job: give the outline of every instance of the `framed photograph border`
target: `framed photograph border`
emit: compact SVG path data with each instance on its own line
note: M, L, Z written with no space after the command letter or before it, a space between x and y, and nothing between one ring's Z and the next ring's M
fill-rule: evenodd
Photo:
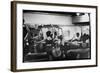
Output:
M97 57L98 53L98 48L97 50L98 42L97 44L98 40L98 36L97 38L98 34L98 26L97 21L98 23L98 16L97 18L98 14L98 7L96 6L85 5L81 5L67 4L49 3L36 2L32 2L20 1L12 1L11 4L11 71L15 72L24 71L31 71L42 70L46 70L59 69L63 69L68 68L66 69L71 68L75 68L90 67L96 67L98 64L98 55ZM95 8L96 10L96 64L94 65L90 65L76 66L62 67L58 67L46 68L42 68L32 69L34 68L28 69L17 69L17 56L16 58L17 50L16 52L17 48L17 45L16 47L17 41L17 17L16 19L17 12L17 8L16 10L17 6L16 8L17 4L20 4L18 3L23 4L30 4L43 5L58 6L65 6L66 7L67 6L76 7L91 8Z

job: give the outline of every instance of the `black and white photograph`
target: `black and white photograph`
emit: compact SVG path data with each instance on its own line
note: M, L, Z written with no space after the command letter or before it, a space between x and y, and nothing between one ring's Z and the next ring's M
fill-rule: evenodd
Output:
M18 71L26 71L43 70L71 68L93 67L97 66L97 6L79 5L66 4L52 3L47 3L29 2L25 2L13 1L11 6L12 8L11 13L12 11L11 18L11 70L15 72Z
M23 62L36 62L47 61L51 61L72 60L90 59L91 59L91 36L90 17L90 13L86 13L72 12L59 12L41 11L27 10L23 10L23 44Z

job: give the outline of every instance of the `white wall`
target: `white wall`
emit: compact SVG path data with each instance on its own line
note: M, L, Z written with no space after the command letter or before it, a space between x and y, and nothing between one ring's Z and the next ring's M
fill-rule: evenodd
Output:
M12 73L10 70L10 33L11 35L10 28L10 7L11 9L10 5L10 1L12 0L0 0L0 73ZM52 70L42 71L38 71L32 72L34 71L28 71L24 73L42 73L40 72L47 73L88 73L86 72L93 73L99 73L100 71L100 65L98 67L85 68L69 69ZM99 0L32 0L35 1L50 2L60 3L75 4L91 5L98 5L100 4ZM100 37L100 33L98 31L98 37ZM100 49L98 49L99 55L100 56ZM98 60L99 64L100 64L100 57L99 58ZM98 42L100 43L100 38L98 38ZM98 24L98 28L100 28L100 25L99 26ZM97 13L100 13L100 9L99 12ZM100 14L98 15L99 17L100 15ZM99 25L100 23L100 22L99 20ZM100 29L97 30L100 31ZM100 47L98 44L99 48L100 48ZM23 73L25 72L20 72ZM99 19L98 20L100 19L98 16Z
M58 24L63 25L61 24L66 25L72 25L72 17L69 15L65 15L67 16L63 15L54 14L50 14L40 13L42 14L38 13L24 13L24 17L25 23L34 24L46 24L44 25L49 24L55 24L60 25Z

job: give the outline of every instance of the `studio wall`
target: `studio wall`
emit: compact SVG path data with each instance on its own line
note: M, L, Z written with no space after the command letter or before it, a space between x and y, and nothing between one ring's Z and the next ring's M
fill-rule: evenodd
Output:
M60 24L67 25L72 25L72 17L69 15L62 15L54 14L50 14L40 13L42 14L36 13L24 13L24 18L26 25L27 23L32 25L33 23L33 25L36 24L59 24L62 25Z

